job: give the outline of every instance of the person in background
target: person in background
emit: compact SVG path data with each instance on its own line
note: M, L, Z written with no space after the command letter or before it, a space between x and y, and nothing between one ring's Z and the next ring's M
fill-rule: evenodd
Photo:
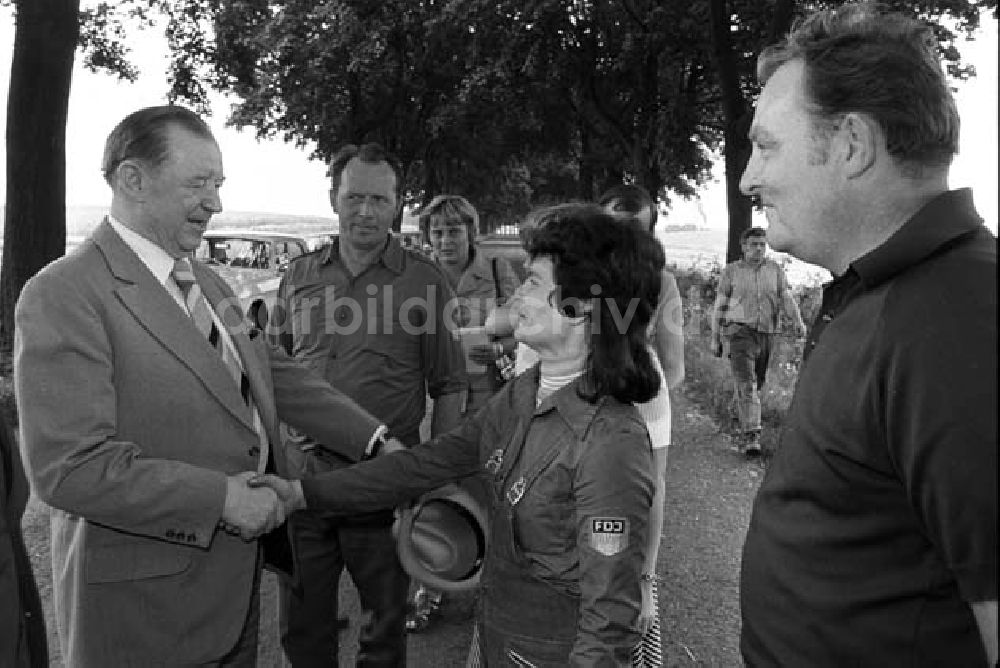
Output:
M669 390L679 388L684 376L683 305L676 279L669 270L664 269L662 275L662 287L657 312L650 326L650 339L664 373ZM597 201L609 214L621 219L630 221L653 233L658 217L657 208L648 192L640 186L629 184L622 184L611 187Z
M49 661L43 608L22 533L21 522L29 496L28 482L25 477L16 443L4 416L0 412L0 666L12 668L47 668Z
M330 202L340 221L340 236L330 245L292 260L280 284L277 301L284 316L273 332L282 348L317 371L386 423L392 435L407 445L417 444L428 395L433 399L432 434L443 433L458 423L467 384L464 354L446 324L446 308L455 294L435 262L418 253L404 250L390 229L402 203L403 176L398 161L377 144L347 145L332 156ZM405 622L409 579L399 563L391 529L394 517L390 509L343 518L318 510L299 514L290 522L299 556L300 582L281 581L281 620L283 648L294 666L328 666L338 658L338 584L345 567L358 590L366 622L360 632L359 665L403 666L406 662ZM298 437L292 447L301 453L295 475L310 475L346 466L352 462L335 454L336 444Z
M490 257L475 244L479 220L477 210L462 196L442 195L436 197L421 211L419 220L422 233L433 249L433 256L443 270L458 298L454 313L454 323L458 328L483 327L490 311L506 302L521 283L509 262L501 257ZM512 336L495 339L487 344L473 346L469 355L472 361L486 367L485 372L470 375L463 415L470 415L483 406L502 384L496 363L505 355L512 356L515 343Z
M757 61L763 88L749 133L753 149L740 185L746 194L760 199L768 218L768 239L772 247L828 269L835 278L824 287L821 309L813 324L779 446L756 497L743 552L741 577L742 651L747 666L994 666L997 662L998 503L997 498L997 240L977 213L970 190L948 190L949 167L959 145L959 116L932 29L923 22L867 4L848 4L838 9L812 13Z
M651 448L647 431L632 403L650 400L661 382L646 340L646 330L658 300L663 251L647 233L615 220L594 205L555 209L529 241L528 277L508 304L516 319L515 338L539 352L540 364L507 384L496 398L455 430L409 450L390 453L376 461L291 482L264 475L262 482L275 488L288 508L323 508L342 513L388 507L453 480L471 476L483 478L493 492L477 650L484 665L626 665L639 636L640 584L653 491ZM616 318L627 309L635 314L624 323ZM591 291L594 285L602 287L599 297Z
M782 313L792 321L796 336L804 336L806 328L784 272L779 264L766 256L767 243L765 229L752 226L741 234L743 258L725 266L720 277L711 318L711 344L714 354L721 356L727 349L734 380L733 404L736 408L739 426L738 444L747 456L761 455L761 393L765 382L775 335L781 330L780 317Z
M478 248L476 240L479 223L478 212L466 198L454 195L438 195L420 211L419 224L423 240L433 248L432 257L440 266L456 294L456 301L451 310L453 323L459 336L481 328L491 310L509 299L520 282L510 263L501 257L490 257ZM477 336L474 343L463 347L471 367L467 369L469 379L462 416L475 414L500 388L504 383L498 363L512 357L515 344L512 336L498 338ZM443 594L430 589L421 583L411 597L406 623L407 631L418 631L426 629L432 617L441 607ZM470 484L468 491L485 503L485 491Z
M279 419L334 444L342 455L355 461L371 451L383 425L330 385L249 330L237 297L218 275L192 258L213 215L222 210L220 191L224 178L221 151L205 121L187 109L171 105L136 110L115 126L106 141L101 170L113 193L109 215L78 248L39 271L24 287L15 310L14 384L20 420L20 448L33 492L53 509L50 516L54 607L63 660L71 667L217 664L246 665L256 660L261 565L265 564L288 571L295 565L277 497L246 486L247 477L266 469L288 474L286 452L277 445Z

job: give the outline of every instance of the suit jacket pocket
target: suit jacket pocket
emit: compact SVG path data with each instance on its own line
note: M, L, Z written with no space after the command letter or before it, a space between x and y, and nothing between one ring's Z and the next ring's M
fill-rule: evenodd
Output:
M190 566L192 555L188 553L192 548L182 547L151 539L137 539L133 542L93 547L86 553L86 577L88 583L105 583L131 581L177 574L183 572Z

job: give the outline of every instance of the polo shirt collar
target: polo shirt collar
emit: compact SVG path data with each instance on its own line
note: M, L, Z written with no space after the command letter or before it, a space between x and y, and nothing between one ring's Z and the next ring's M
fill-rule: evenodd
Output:
M403 273L405 266L405 252L401 245L394 235L389 232L387 244L380 257L379 261L386 267L398 275ZM321 253L320 260L323 265L328 264L335 260L340 261L340 255L339 251L340 241L339 235L332 243L324 247Z
M971 189L964 188L945 192L932 199L882 244L853 262L851 266L867 288L871 288L887 280L898 273L922 261L941 247L954 239L977 229L982 223L982 219L975 210Z
M751 263L745 258L740 258L738 261L742 267L746 268L750 270L756 270L764 267L769 262L769 258L765 256L760 263L755 265Z
M398 275L404 271L405 252L396 236L390 233L387 245L382 254L381 261L386 267Z

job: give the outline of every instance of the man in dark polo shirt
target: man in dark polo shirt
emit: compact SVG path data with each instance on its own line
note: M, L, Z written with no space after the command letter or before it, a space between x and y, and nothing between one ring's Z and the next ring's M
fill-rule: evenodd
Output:
M762 53L757 69L764 84L750 132L754 148L740 186L766 208L770 245L828 269L835 278L825 287L821 311L813 326L781 442L756 498L744 549L741 578L742 653L749 666L993 666L997 659L997 304L996 239L983 225L968 190L948 191L948 169L958 146L959 118L935 52L936 43L927 26L899 15L881 14L871 5L851 5L809 17L781 44Z
M432 433L447 431L458 422L466 382L464 357L459 343L452 338L445 319L453 293L441 271L424 255L403 249L389 230L401 204L402 174L397 162L377 144L344 146L331 160L331 204L339 216L339 240L292 262L279 287L277 325L281 345L297 358L305 360L338 388L387 424L393 435L409 446L419 442L419 426L426 410L426 393L435 400ZM398 562L391 530L392 512L349 517L306 511L291 518L300 561L300 585L282 584L282 643L294 667L337 665L337 596L339 579L345 565L357 588L367 623L361 630L358 665L405 666L405 619L408 578ZM321 445L300 438L299 446L304 451L301 472L311 474L350 464Z

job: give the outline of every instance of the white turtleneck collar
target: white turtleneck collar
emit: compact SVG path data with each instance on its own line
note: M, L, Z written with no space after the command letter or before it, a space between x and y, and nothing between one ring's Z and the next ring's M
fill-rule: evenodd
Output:
M536 398L536 407L545 399L583 374L586 363L586 354L567 359L541 359L539 382Z

